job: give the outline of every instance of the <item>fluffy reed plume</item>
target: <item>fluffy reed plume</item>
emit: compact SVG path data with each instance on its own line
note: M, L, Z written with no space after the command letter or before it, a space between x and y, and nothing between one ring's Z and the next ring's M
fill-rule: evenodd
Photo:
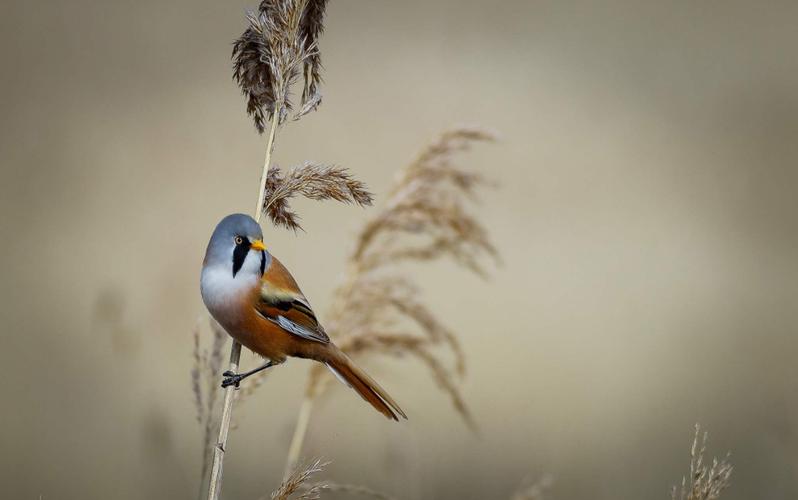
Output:
M196 417L198 422L204 430L203 447L202 446L203 463L201 475L202 480L200 484L204 484L204 479L208 470L213 433L218 425L218 413L215 408L219 392L219 379L221 375L223 360L222 350L228 339L228 335L215 320L210 319L211 338L209 347L201 348L201 328L198 322L193 332L194 346L193 354L194 365L191 371L192 386L195 406L197 412Z
M496 257L496 250L489 241L485 230L476 218L465 211L463 202L476 197L476 188L486 183L485 176L464 170L452 164L454 154L468 149L474 142L495 140L493 134L478 128L461 127L444 132L438 139L423 150L413 162L400 172L400 177L390 192L385 208L366 224L359 236L351 260L359 269L360 274L367 274L379 268L405 260L423 261L448 256L475 272L484 275L478 259L483 253ZM421 237L421 244L413 245L405 239L398 239L399 235L412 235Z
M710 467L704 461L708 433L704 432L699 444L700 426L696 423L693 443L691 447L690 474L682 478L681 488L673 486L671 494L672 500L709 500L718 499L723 491L729 486L733 467L728 461L729 455L720 461L713 457Z
M545 475L538 480L539 481L529 483L528 485L523 485L512 495L511 500L544 500L544 493L549 490L554 481L550 475Z
M322 471L330 462L322 462L319 458L307 465L298 467L286 478L278 489L271 493L270 498L274 500L287 500L296 493L300 494L296 498L302 500L315 500L320 498L321 491L327 488L326 483L315 483L312 485L307 485L306 481L312 476L317 473Z
M303 75L304 85L301 110L296 114L300 116L318 107L321 99L318 89L321 79L321 63L318 40L323 30L323 21L327 0L262 0L256 12L248 13L249 26L233 44L234 78L247 98L247 111L252 117L259 133L265 132L266 122L277 112L280 121L284 120L284 114L293 107L289 93L290 87Z
M401 358L415 358L428 368L434 381L450 398L455 409L469 427L476 427L459 389L458 380L465 372L465 357L455 334L436 315L422 299L420 292L403 264L423 262L447 257L480 275L485 275L482 262L486 257L497 258L497 253L481 223L465 209L466 202L475 199L477 188L487 183L479 174L462 169L454 163L454 154L468 149L474 143L494 140L494 135L482 129L462 127L447 131L423 150L416 159L400 171L383 207L359 231L353 251L346 264L344 280L334 293L334 301L325 321L326 330L340 348L354 358L377 354ZM286 471L290 470L299 458L313 402L324 390L330 378L321 365L313 365L289 452ZM454 359L453 367L444 362L438 347L447 347Z
M485 183L483 176L457 167L453 162L453 154L468 149L473 142L494 140L493 134L477 128L456 128L445 132L422 151L418 157L401 171L387 198L384 208L366 223L358 235L354 250L348 262L345 281L334 294L335 299L328 320L328 328L342 349L354 357L372 354L415 358L427 366L438 386L449 395L457 412L473 427L473 422L455 379L465 374L465 358L455 334L442 322L422 299L420 292L401 264L449 257L476 273L485 275L481 263L483 256L496 257L496 252L480 222L464 208L464 202L475 198L477 187ZM310 396L319 392L324 371L315 366L307 388ZM433 348L440 345L448 346L454 357L454 367L449 369Z
M340 202L357 204L363 206L372 205L372 196L363 183L353 178L347 169L340 167L307 162L303 165L284 172L276 167L271 168L267 180L265 201L263 209L275 226L281 226L294 230L301 229L298 215L292 211L289 205L290 199L297 195L316 200L332 199Z

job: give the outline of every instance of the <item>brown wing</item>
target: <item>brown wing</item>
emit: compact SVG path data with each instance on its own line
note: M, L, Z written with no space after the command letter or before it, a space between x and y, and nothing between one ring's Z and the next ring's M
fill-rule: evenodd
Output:
M329 343L329 338L319 323L309 303L288 271L277 259L272 256L269 268L264 272L261 283L260 297L256 307L259 314L266 319L276 324L287 332L309 340L325 343Z

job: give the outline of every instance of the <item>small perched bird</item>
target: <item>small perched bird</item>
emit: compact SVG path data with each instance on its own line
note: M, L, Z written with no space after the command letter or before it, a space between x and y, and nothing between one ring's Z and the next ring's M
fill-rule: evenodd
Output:
M390 419L407 418L399 406L371 377L358 367L330 339L318 321L309 303L288 271L264 246L261 227L252 217L242 214L233 214L222 219L216 227L208 244L201 274L201 292L203 300L210 313L235 340L268 360L264 365L245 373L225 372L222 386L238 385L245 378L264 369L284 362L288 356L311 359L323 363L343 382L352 388L376 409Z

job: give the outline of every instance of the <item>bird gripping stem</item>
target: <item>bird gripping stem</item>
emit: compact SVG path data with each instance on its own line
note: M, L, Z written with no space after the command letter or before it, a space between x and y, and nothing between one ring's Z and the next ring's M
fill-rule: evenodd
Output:
M208 493L208 500L218 500L221 489L223 462L231 420L236 387L231 385L226 387L219 432L217 443L214 448ZM267 140L265 158L260 183L258 202L255 212L255 219L258 223L262 217L266 186L276 134L282 111L282 103L278 101L275 105L271 120L269 134ZM228 371L238 373L241 351L241 344L233 340Z

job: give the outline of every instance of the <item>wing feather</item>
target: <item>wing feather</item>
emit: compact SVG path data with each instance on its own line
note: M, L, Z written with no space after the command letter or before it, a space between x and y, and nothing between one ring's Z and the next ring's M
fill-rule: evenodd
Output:
M258 314L281 327L285 331L308 340L324 343L329 343L329 338L319 323L309 303L288 271L277 259L272 256L270 265L263 275L261 283L260 298L256 306Z

